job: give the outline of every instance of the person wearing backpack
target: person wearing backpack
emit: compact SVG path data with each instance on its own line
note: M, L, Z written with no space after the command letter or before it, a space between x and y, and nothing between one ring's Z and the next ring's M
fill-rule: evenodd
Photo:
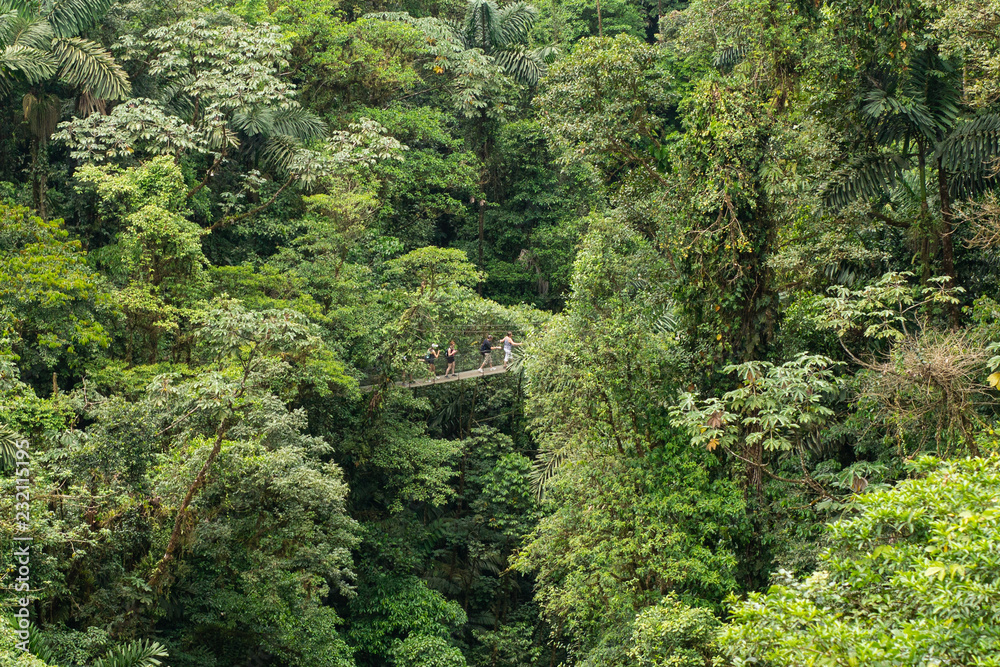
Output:
M478 370L482 373L484 373L484 367L489 360L491 364L491 370L495 370L492 364L492 350L495 348L492 344L493 340L493 335L487 335L482 342L480 346L480 352L482 356L482 363Z
M431 377L432 378L426 381L429 383L436 381L436 360L439 356L439 352L437 349L438 345L435 343L430 346L427 350L424 360L428 367Z

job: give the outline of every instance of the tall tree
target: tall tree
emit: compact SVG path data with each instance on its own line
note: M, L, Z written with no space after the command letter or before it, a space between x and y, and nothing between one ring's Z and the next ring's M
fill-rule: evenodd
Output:
M957 285L954 254L952 198L980 192L995 182L991 164L1000 153L1000 114L971 115L962 103L962 76L956 64L940 58L935 47L916 52L903 67L880 78L864 95L860 112L866 126L857 143L872 147L853 159L827 190L825 199L828 206L839 209L854 201L865 200L871 202L871 215L889 225L915 230L919 236L919 253L923 280L931 275L931 245L935 240L941 249L941 268L953 286ZM897 213L906 214L907 205L915 205L916 213L903 220ZM952 309L953 320L957 318L957 309Z
M104 108L104 101L122 99L130 93L130 84L124 71L102 44L78 36L97 22L111 6L111 0L44 0L39 4L22 0L0 0L0 96L9 93L18 81L32 86L22 99L23 114L31 135L31 168L34 205L44 220L46 212L47 169L46 144L60 118L62 110L61 88L68 87L77 99L77 108L85 115Z

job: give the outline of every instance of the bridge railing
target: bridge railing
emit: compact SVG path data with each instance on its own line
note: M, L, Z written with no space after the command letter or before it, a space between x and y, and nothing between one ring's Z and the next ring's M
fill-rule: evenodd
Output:
M431 376L425 359L426 349L417 354L407 354L406 362L398 365L391 379L393 382L414 381L425 380ZM479 350L479 343L465 347L460 347L456 357L454 373L461 373L479 368L483 360ZM498 367L503 365L504 353L501 342L495 340L491 357L485 368ZM447 348L440 350L440 354L435 361L435 372L437 377L443 377L448 365L446 358ZM362 386L367 386L379 383L385 379L375 368L367 369L366 378L362 382ZM520 364L519 348L515 346L513 364Z
M456 356L455 373L477 369L483 361L478 348L472 349L461 348ZM411 365L414 378L421 378L429 375L428 365L424 360L423 354ZM435 363L435 370L438 375L443 375L447 368L446 349L441 352ZM502 365L504 356L503 349L494 349L492 353L491 361L486 367Z

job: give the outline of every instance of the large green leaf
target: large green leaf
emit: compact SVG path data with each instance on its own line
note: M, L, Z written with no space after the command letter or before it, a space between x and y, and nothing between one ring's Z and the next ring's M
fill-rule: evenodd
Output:
M522 47L513 47L497 52L494 56L496 61L504 71L520 83L528 85L536 85L544 69L544 64L535 53L529 52Z
M53 76L57 69L57 63L55 57L50 53L35 48L15 45L7 47L0 53L0 76L6 71L19 72L30 84Z
M52 49L59 64L59 77L68 84L91 90L95 96L104 99L124 99L130 92L131 88L126 74L106 49L98 43L77 37L55 38L52 43Z
M147 640L145 641L135 641L125 645L117 647L104 657L97 660L93 663L93 667L156 667L162 664L159 658L168 657L166 649L157 642Z
M528 43L530 31L537 18L538 12L534 7L524 2L517 2L503 8L499 13L497 20L498 41L496 45L500 47L504 47L515 44Z
M895 185L903 171L910 167L906 159L897 153L891 151L867 154L855 159L827 187L823 195L824 206L836 210L842 209L852 202L880 196L887 197L891 188Z
M46 2L41 8L40 14L52 25L57 37L65 38L75 36L98 21L105 14L112 4L112 0L55 0L55 2Z

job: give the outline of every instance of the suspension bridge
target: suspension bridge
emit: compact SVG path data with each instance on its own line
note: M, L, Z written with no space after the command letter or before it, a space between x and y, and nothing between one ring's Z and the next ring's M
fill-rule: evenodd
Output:
M481 372L476 364L481 362L481 357L478 353L474 355L467 354L457 355L456 364L456 372L448 375L438 374L440 369L446 369L443 355L435 361L436 376L431 378L428 366L422 359L414 362L413 371L402 379L392 382L394 386L405 388L416 388L434 386L464 380L487 377L502 374L510 370L520 367L521 358L516 353L511 363L505 368L502 362L503 350L493 350L493 365L486 365ZM379 383L376 378L370 376L367 383L361 385L360 389L364 392L372 392Z
M414 348L423 349L419 346L408 345L404 346L415 353L403 357L403 362L392 371L394 378L388 378L384 375L386 368L380 361L378 367L368 369L367 377L362 383L360 389L365 392L370 392L392 379L391 385L406 388L415 388L445 384L458 381L498 375L520 367L519 346L515 346L513 359L506 369L503 364L504 352L502 348L503 331L512 331L516 340L526 332L514 321L493 320L471 323L462 323L446 327L450 335L446 337L440 333L420 336L426 340L432 336L445 340L453 339L459 342L459 352L456 356L455 372L446 376L442 372L447 370L446 351L447 345L438 347L439 354L434 363L436 377L432 378L430 370L423 354L416 354ZM495 334L491 356L481 373L479 369L482 359L479 347L487 333Z

